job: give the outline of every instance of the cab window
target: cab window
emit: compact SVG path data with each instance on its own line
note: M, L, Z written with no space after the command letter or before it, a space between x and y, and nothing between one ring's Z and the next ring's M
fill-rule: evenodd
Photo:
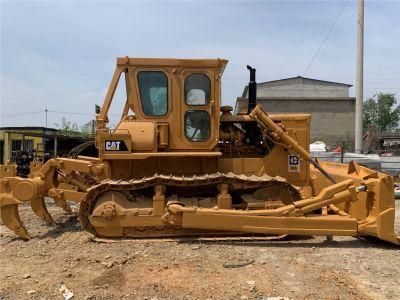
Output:
M142 107L144 114L148 116L162 116L166 114L168 110L168 80L166 76L163 72L159 71L140 71L137 76Z
M209 139L210 135L210 116L208 112L204 110L188 110L185 114L185 134L188 139L192 141L205 141Z
M210 100L211 88L211 83L209 77L204 74L196 73L188 76L185 81L185 103L188 105L204 105L208 104Z

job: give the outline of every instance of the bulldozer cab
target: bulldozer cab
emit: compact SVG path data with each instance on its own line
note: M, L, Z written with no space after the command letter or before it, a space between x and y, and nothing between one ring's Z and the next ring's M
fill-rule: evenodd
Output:
M213 152L218 141L221 76L228 61L220 59L208 59L204 60L190 59L139 59L126 57L117 59L117 66L103 105L100 112L97 116L97 131L96 144L102 157L114 158L119 157L128 158L129 154L166 152L170 151ZM113 131L107 127L108 119L107 115L120 78L125 79L127 98L120 122Z

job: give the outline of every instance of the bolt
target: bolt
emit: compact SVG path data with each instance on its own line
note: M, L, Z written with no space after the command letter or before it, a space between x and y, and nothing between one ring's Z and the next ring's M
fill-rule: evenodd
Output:
M103 214L104 218L108 219L108 220L112 219L115 215L116 214L114 205L106 205L103 211Z
M361 185L359 186L355 189L359 192L364 192L368 190L368 189L366 185Z

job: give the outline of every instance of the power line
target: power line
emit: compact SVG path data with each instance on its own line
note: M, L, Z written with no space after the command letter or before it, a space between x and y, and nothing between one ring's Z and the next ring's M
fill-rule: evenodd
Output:
M18 116L29 115L33 114L44 113L44 111L37 111L33 112L27 112L17 113L5 115L1 115L1 118L5 118Z
M51 93L56 93L56 94L60 93L64 94L65 93L76 93L81 94L91 92L95 93L100 92L103 88L96 87L96 88L90 90L86 89L82 89L81 87L70 87L61 89L57 89L49 90L51 89L42 90L38 90L33 92L28 90L17 92L12 88L11 87L7 88L6 89L7 85L4 85L5 90L9 91L11 92L5 92L3 93L9 96L21 95L22 96L35 94L34 95L46 94Z
M37 98L47 99L62 98L75 98L75 100L82 101L82 99L95 99L95 98L99 100L103 98L103 96L102 95L98 95L92 94L93 95L75 94L67 94L69 93L63 94L57 94L47 93L49 94L36 95L16 96L17 95L10 96L6 95L2 95L3 100L4 99L11 100L16 100L25 99L30 98L28 99Z
M328 31L326 35L322 41L319 47L305 70L303 74L303 76L307 73L312 64L319 53L324 44L337 23L349 0L347 0L342 7L334 22Z
M95 114L88 113L72 112L59 111L47 110L47 112L52 113L66 114L75 115L87 115L94 116ZM118 114L107 114L110 116L121 116Z
M87 113L75 112L58 111L50 110L46 109L41 111L27 112L14 113L12 114L0 115L1 118L14 117L26 115L37 114L42 113L46 113L46 110L47 110L48 113L68 114L71 115L87 115L92 116L96 114ZM107 114L110 116L121 116L118 114Z
M88 113L72 112L58 111L48 110L49 113L56 113L63 114L78 115L89 115L93 116L93 114Z

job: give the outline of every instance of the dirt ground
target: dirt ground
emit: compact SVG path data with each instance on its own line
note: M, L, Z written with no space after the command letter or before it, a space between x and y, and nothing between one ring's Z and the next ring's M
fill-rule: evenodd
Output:
M58 225L51 228L42 224L32 213L28 206L22 206L19 211L33 238L26 242L14 236L4 225L0 225L0 299L63 299L60 289L63 285L74 294L74 299L267 299L271 297L280 297L288 299L400 299L400 248L374 241L365 241L349 237L335 237L333 242L326 242L324 237L279 240L255 243L231 242L146 242L134 240L105 243L95 242L85 233L80 231L79 224L75 215L68 214L53 206L48 207ZM396 220L396 227L400 232L400 213ZM397 211L400 212L400 201L396 201Z

